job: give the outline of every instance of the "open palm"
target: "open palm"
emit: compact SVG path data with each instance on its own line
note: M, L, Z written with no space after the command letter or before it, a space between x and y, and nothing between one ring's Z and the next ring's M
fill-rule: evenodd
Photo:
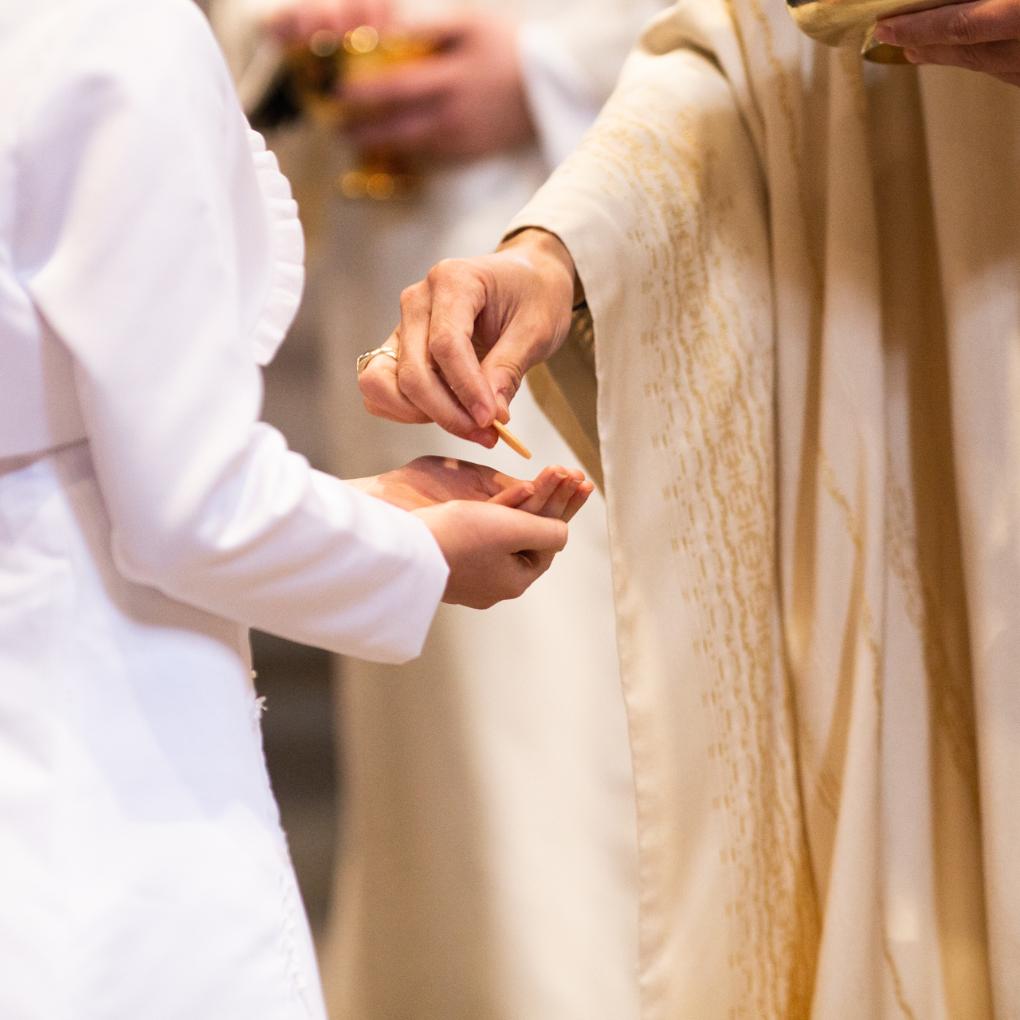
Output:
M415 510L453 501L489 502L568 522L590 496L592 486L579 471L556 466L544 468L532 481L518 479L486 466L453 458L423 456L401 467L379 475L351 481L360 489L403 509Z

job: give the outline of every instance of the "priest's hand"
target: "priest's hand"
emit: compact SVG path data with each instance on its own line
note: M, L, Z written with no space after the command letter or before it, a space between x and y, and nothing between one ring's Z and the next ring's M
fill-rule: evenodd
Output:
M401 297L401 321L385 345L397 351L397 358L374 357L358 378L366 408L377 416L408 423L435 422L451 433L491 448L498 441L492 421L509 421L509 404L519 388L528 369L552 356L568 335L575 289L575 267L567 249L555 236L540 230L526 230L510 239L495 253L474 259L441 261L422 281L406 289Z
M309 39L315 32L325 30L341 35L362 24L380 28L389 22L392 12L392 0L284 0L272 7L263 21L263 28L284 43L303 42Z
M533 139L535 131L525 94L518 49L516 23L491 12L461 11L442 20L413 26L412 31L434 41L436 51L432 56L383 72L376 72L346 82L341 95L352 115L346 130L351 140L362 149L383 148L389 151L441 159L470 159L519 146Z
M366 492L417 514L428 525L451 569L443 601L484 609L502 600L519 596L550 566L556 553L564 547L567 537L566 524L584 504L593 489L581 472L560 467L545 468L532 482L516 479L484 466L448 458L422 457L397 470L350 482Z
M1020 85L1020 0L973 0L913 13L894 16L879 22L875 35L879 41L903 47L908 59L914 64L941 64L984 72L1013 85Z

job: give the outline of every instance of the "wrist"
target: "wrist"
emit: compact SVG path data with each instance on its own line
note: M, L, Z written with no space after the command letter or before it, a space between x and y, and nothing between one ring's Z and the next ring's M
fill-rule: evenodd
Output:
M584 292L572 256L567 248L557 235L538 227L528 227L509 236L499 247L499 251L513 250L525 255L533 265L562 276L570 284L572 295L572 303L575 307L584 302Z

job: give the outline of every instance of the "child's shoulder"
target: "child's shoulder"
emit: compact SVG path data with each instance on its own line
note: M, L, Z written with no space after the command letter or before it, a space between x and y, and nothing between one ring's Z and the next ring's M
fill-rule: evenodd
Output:
M38 0L17 19L16 31L6 38L22 69L15 87L24 93L28 108L66 97L84 110L92 102L106 103L114 96L118 102L134 108L173 105L181 93L198 93L214 85L219 93L229 88L229 75L209 25L193 0Z
M73 48L84 59L96 65L105 65L111 74L139 74L147 78L157 75L176 77L194 72L199 64L217 65L221 62L219 50L205 17L193 0L73 0L78 44Z
M0 122L0 149L32 151L39 144L49 146L61 131L78 137L104 122L136 125L137 134L178 133L203 123L212 134L223 128L225 114L233 114L236 101L230 76L209 25L193 0L37 0L15 14L0 0L0 90L11 99L9 108L17 114Z
M43 0L35 5L37 9L60 10L62 18L76 22L80 25L91 26L104 36L116 34L119 28L142 28L149 25L153 30L174 33L208 32L206 18L194 0Z

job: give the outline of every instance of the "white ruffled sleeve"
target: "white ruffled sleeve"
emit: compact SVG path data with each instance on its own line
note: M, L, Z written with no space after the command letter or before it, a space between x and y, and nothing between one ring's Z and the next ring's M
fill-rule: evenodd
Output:
M288 180L280 170L275 155L268 149L262 136L249 128L248 137L254 167L268 218L269 280L262 297L261 309L256 318L252 339L254 354L259 365L266 365L271 362L294 320L300 303L304 282L304 240L296 203L293 198Z
M418 653L445 584L447 564L421 521L312 469L275 430L259 422L262 380L255 360L268 360L287 327L300 293L300 236L280 226L291 197L278 189L264 197L266 153L252 157L248 132L217 49L200 14L191 5L153 0L102 31L102 44L67 49L66 88L27 115L19 166L20 195L35 217L20 239L21 275L41 315L74 359L77 391L98 477L111 520L115 556L125 575L203 609L302 642L365 658L399 662ZM159 43L138 48L140 36Z

